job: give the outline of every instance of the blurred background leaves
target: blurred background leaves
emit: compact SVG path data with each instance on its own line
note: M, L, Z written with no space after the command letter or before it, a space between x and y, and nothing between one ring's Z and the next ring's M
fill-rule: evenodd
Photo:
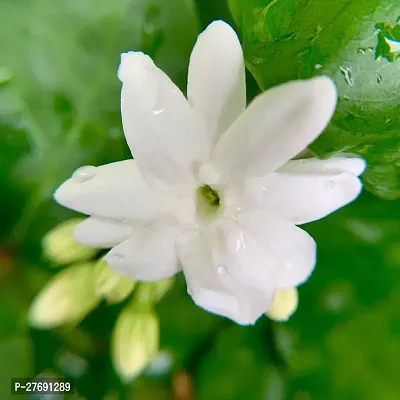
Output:
M399 4L388 0L349 0L337 2L254 0L117 0L111 1L79 0L0 0L0 207L1 213L0 238L0 398L9 399L9 378L35 376L46 371L75 378L78 392L87 399L193 399L222 400L263 399L326 400L335 399L397 399L400 387L398 378L400 321L399 298L400 259L399 200L385 201L399 197L400 61L388 48L385 39L400 40L397 18L400 14ZM248 76L249 100L260 90L291 79L327 74L335 78L339 91L338 111L325 133L312 145L312 151L320 157L344 150L367 158L370 166L362 179L369 191L353 204L326 219L304 226L318 242L318 266L310 281L299 289L299 309L287 324L273 323L264 318L253 328L243 328L196 308L188 296L182 276L156 307L160 325L160 345L164 353L131 385L123 385L112 368L109 352L110 336L117 316L126 303L99 306L77 327L43 331L28 329L27 310L33 298L56 271L41 255L41 239L53 226L75 214L53 203L50 196L55 187L79 165L105 163L131 157L124 141L119 114L119 82L116 76L120 53L135 48L146 52L184 90L189 54L199 31L215 18L235 23L243 43L247 66L255 78Z

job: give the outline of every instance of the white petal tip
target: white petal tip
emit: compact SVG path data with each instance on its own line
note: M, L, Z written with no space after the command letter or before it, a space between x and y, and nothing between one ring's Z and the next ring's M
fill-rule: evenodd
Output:
M313 85L313 89L318 92L319 97L320 95L320 100L324 100L331 104L336 105L338 95L336 86L333 80L329 76L322 75L311 79L310 81Z
M349 172L359 177L364 172L367 167L367 162L356 154L346 153L337 153L325 161L329 162L333 161L332 167L340 170L344 172Z
M148 74L148 68L154 66L152 59L147 55L141 52L137 51L129 51L131 52L121 53L121 60L118 71L118 78L123 82L130 80L133 78L136 80L138 79L145 80Z
M364 173L367 167L367 161L361 158L355 158L353 164L354 162L354 168L352 172L356 175L359 176Z
M57 188L53 194L53 197L55 201L59 204L68 208L68 200L67 202L68 196L68 192L66 189L66 185L67 181L66 181Z
M220 42L228 43L232 41L236 43L238 39L237 33L235 31L230 25L225 22L221 20L216 20L209 24L200 36L205 35L209 37L207 38L213 37Z

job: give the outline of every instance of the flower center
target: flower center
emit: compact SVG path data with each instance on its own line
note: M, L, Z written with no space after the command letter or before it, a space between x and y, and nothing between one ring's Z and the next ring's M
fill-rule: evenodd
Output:
M221 201L219 193L209 185L202 185L197 189L196 196L196 204L197 214L198 218L208 220L213 218L216 214L220 208L220 203Z

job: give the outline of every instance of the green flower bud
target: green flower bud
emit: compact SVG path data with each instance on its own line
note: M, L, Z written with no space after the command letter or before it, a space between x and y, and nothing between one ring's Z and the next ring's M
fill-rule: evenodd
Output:
M151 310L146 310L138 309L130 305L120 313L113 331L111 353L114 367L123 382L128 382L138 376L152 360L159 350L159 321L157 315Z
M98 295L103 297L110 304L122 302L124 300L130 295L135 285L135 281L126 277L121 276L108 266L105 262L101 260L96 265L93 271L95 290Z
M296 311L298 304L298 293L296 288L290 288L288 289L280 290L276 292L274 300L272 306L267 310L266 314L270 319L281 322L287 321L292 315Z
M98 250L86 247L76 242L73 238L73 230L78 224L84 220L83 218L74 218L61 223L58 225L44 236L42 242L43 254L49 261L58 266L77 262L89 260L96 254Z
M102 298L95 292L93 282L93 271L94 263L82 263L66 268L51 278L47 284L36 297L32 303L29 312L29 321L31 325L37 328L47 329L57 327L64 324L75 324L80 322L91 310L97 306Z
M175 282L175 278L173 275L173 277L163 280L152 283L153 286L154 284L154 301L157 302L161 300L167 292L171 289Z

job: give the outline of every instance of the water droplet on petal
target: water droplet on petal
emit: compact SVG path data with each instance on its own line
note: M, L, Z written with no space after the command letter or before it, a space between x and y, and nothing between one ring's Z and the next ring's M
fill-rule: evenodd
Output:
M120 217L116 219L118 220L118 221L124 224L127 222L127 218L121 217Z
M124 257L122 255L116 254L112 254L114 255L111 255L106 258L106 262L110 264L111 265L116 265L120 264L124 262Z
M153 115L157 115L161 114L164 110L165 109L156 109L152 111Z
M290 262L286 262L284 265L287 270L291 271L293 266L294 265Z
M332 190L335 186L335 182L333 181L327 181L324 186L324 189L328 190Z
M96 167L92 166L83 166L75 171L72 176L73 179L78 182L84 182L92 178L96 175Z
M227 274L227 270L225 266L221 265L219 267L218 265L217 272L220 275L225 275Z
M364 55L365 53L365 49L361 48L359 48L358 50L357 48L357 53L361 55Z

